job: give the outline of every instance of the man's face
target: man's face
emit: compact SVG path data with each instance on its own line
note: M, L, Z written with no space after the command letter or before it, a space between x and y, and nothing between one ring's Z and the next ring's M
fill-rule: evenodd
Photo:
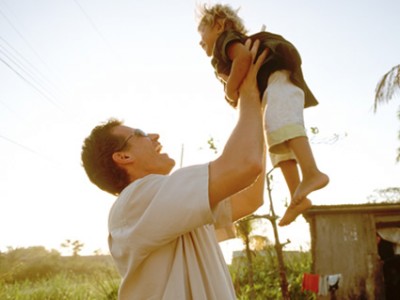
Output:
M128 158L132 159L132 163L125 164L125 168L134 168L136 173L143 177L150 174L159 174L164 175L169 174L175 165L175 161L169 157L167 153L161 153L162 147L158 140L160 135L156 134L146 134L140 130L124 126L118 126L114 128L113 133L124 137L126 143L120 151L125 154Z

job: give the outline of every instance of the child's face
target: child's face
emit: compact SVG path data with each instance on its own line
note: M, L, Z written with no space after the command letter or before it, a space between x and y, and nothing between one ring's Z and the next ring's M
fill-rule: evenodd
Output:
M200 45L204 50L209 57L212 56L213 52L214 45L218 37L222 31L221 26L221 25L218 21L214 26L206 25L201 25L199 28L199 33L201 37Z

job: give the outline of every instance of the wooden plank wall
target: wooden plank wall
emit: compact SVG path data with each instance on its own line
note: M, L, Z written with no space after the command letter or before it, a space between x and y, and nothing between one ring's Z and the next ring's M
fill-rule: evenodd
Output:
M374 216L369 214L339 213L337 214L324 214L316 216L313 221L312 239L313 241L313 268L315 274L325 275L342 274L342 279L339 290L335 291L335 297L328 296L324 297L320 296L318 299L378 299L381 292L380 284L381 280L381 276L379 271L380 267L375 235L376 231Z

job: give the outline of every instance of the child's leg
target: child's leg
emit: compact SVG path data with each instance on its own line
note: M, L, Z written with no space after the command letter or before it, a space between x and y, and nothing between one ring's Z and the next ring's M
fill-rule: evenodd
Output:
M279 166L284 176L292 198L291 203L280 222L279 225L283 226L288 224L295 220L297 216L312 206L311 201L305 197L312 191L322 187L306 185L300 183L300 178L295 159L301 153L299 164L302 170L310 163L305 161L306 156L302 154L300 143L296 141L298 138L303 139L308 143L304 126L303 112L304 106L304 93L301 89L290 82L288 71L277 71L270 76L268 82L268 87L263 96L263 102L266 139L274 166ZM281 159L276 158L290 153L289 157L285 157ZM310 151L313 163L316 164ZM290 141L294 142L289 144Z
M315 160L307 137L303 136L291 139L287 142L289 146L295 155L299 164L301 170L302 176L302 180L294 192L292 196L292 200L291 204L297 205L310 193L326 186L329 181L329 177L318 169Z
M302 180L292 195L291 205L297 205L310 193L324 187L329 181L328 176L318 170L311 149L306 133L304 125L304 117L303 113L304 107L304 92L290 81L288 71L277 71L271 75L269 79L265 97L268 102L265 113L265 118L266 134L270 152L279 153L292 152L296 158L301 170Z
M291 159L289 160L281 161L278 165L280 168L285 179L287 185L289 190L292 197L300 183L300 178L297 166L296 160ZM280 221L278 226L284 226L288 225L295 220L297 216L301 214L312 206L311 200L304 198L301 202L296 205L294 205L292 200L284 215Z
M285 180L290 192L291 197L295 192L297 188L300 183L300 178L299 174L296 160L292 159L288 159L290 160L281 161L278 165L280 168Z

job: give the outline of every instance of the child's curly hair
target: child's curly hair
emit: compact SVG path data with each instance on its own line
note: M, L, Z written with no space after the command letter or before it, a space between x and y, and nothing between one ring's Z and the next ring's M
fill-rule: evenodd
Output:
M243 21L238 15L239 9L235 10L229 5L216 4L213 6L209 7L205 4L201 5L198 5L197 14L199 21L198 29L205 25L209 26L213 26L218 19L224 20L224 29L226 30L230 29L246 34L247 30L244 25Z

